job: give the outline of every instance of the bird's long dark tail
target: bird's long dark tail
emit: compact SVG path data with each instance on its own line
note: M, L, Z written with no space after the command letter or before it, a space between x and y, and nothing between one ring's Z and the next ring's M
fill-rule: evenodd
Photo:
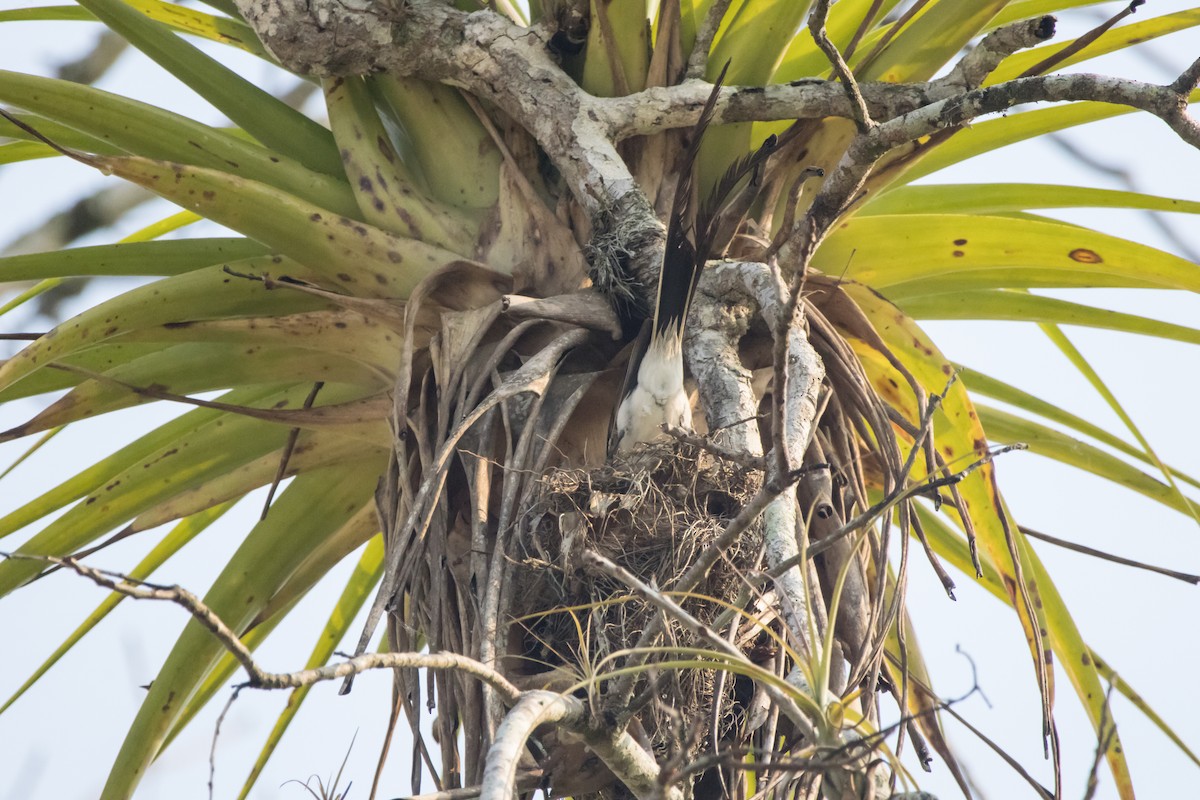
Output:
M725 64L693 130L690 143L681 160L672 208L668 223L667 237L655 307L653 336L666 340L680 336L703 265L713 253L714 244L720 236L732 236L726 221L736 227L748 210L762 182L762 172L768 158L777 149L777 138L772 134L759 149L731 165L703 204L696 211L694 181L695 163L703 136L714 115L715 107L729 64Z
M716 103L728 66L728 62L719 75L697 122L692 131L691 140L678 166L678 176L671 211L668 222L666 243L655 306L654 337L677 336L682 329L698 277L703 254L697 253L694 243L695 220L694 189L694 167L704 132L713 118Z

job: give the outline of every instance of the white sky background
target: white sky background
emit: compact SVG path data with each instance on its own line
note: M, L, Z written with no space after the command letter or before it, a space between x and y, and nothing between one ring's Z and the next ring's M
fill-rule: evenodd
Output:
M144 692L186 620L183 610L162 604L127 601L0 719L0 798L91 798L96 796ZM1190 678L1197 659L1198 588L1034 542L1087 639L1194 749L1200 748L1200 705ZM956 646L973 656L989 707L976 695L958 708L1048 785L1051 771L1042 758L1039 704L1031 666L1015 614L956 574L959 601L950 603L921 557L913 551L909 595L916 633L942 695L957 696L971 687L971 670ZM1021 524L1094 547L1192 573L1200 572L1196 526L1189 519L1121 488L1019 452L1002 457L998 467L1004 494ZM1196 424L1197 350L1193 345L1071 327L1067 332L1125 405L1164 461L1192 475L1200 474L1200 435ZM357 732L344 779L353 779L352 799L367 797L389 704L391 679L383 673L360 677L350 697L338 697L333 683L315 687L252 795L257 798L308 797L293 780L335 773ZM925 328L949 357L1013 383L1130 439L1106 405L1034 326L1011 323L926 323ZM1 703L106 595L75 576L57 575L0 600L0 634L9 645L0 659ZM1123 117L1071 131L1071 140L1105 162L1129 167L1143 191L1200 201L1200 158L1153 118ZM0 483L0 514L8 511L180 410L155 403L74 425ZM75 199L111 181L62 158L0 168L0 246ZM1194 797L1200 771L1130 705L1117 698L1116 713L1139 798ZM938 174L937 181L1023 181L1125 188L1080 166L1050 144L1018 145ZM286 699L285 693L244 693L226 719L217 748L216 798L234 797ZM47 74L89 49L100 27L85 23L0 23L0 68ZM157 762L139 788L139 798L207 797L209 746L224 693ZM256 517L263 497L258 492L158 571L154 579L203 592ZM258 652L263 665L281 671L301 667L354 562L352 555L312 592ZM213 123L224 122L217 113L132 51L97 85ZM1059 671L1057 721L1063 737L1065 797L1081 799L1094 748L1091 731L1069 684ZM1195 326L1200 322L1200 298L1155 291L1054 292L1097 305ZM1033 797L1032 791L967 731L948 720L949 736L987 797ZM1054 216L1170 249L1144 216L1122 211L1080 210ZM1144 59L1119 54L1082 65L1088 70L1164 83L1174 77ZM1180 69L1200 52L1200 33L1192 30L1149 44L1158 58ZM410 749L405 735L395 741L380 798L408 794ZM150 533L111 548L92 560L98 566L127 570L152 544ZM171 212L161 201L80 244L109 242ZM239 59L241 73L272 90L291 86L256 59ZM23 400L0 407L0 430L31 417L41 404ZM938 762L921 786L946 800L959 794ZM1185 0L1151 0L1131 22L1191 7ZM132 284L112 280L69 305L72 313ZM0 322L3 331L45 328L46 322L15 311ZM1095 23L1091 16L1064 15L1058 39L1067 39ZM1175 214L1169 222L1200 250L1196 218ZM0 446L0 470L21 454L28 442ZM1115 797L1107 771L1102 769L1099 798ZM0 0L0 9L32 5L24 0ZM21 535L0 544L14 548ZM213 47L225 59L232 50Z

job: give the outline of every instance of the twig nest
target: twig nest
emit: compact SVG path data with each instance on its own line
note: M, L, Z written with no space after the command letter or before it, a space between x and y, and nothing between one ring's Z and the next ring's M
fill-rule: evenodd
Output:
M530 510L512 585L519 593L513 604L515 622L510 640L524 656L515 666L518 682L544 680L559 691L620 666L623 660L605 658L635 641L654 611L616 580L581 569L581 555L590 549L623 567L648 584L668 591L759 487L761 476L686 446L667 445L638 450L630 461L594 469L555 469L543 476ZM727 552L690 596L674 598L705 623L714 619L724 608L708 597L730 603L743 586L739 574L758 567L761 537L753 530ZM663 701L698 718L711 710L712 672L688 671L686 681L673 681L666 691L680 695ZM647 728L655 731L659 726L648 721Z

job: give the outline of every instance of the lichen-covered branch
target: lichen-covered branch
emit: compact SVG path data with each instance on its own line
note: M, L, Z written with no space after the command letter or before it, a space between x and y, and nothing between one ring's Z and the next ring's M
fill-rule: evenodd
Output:
M868 131L874 124L858 83L853 73L835 44L830 39L825 28L831 4L830 0L815 0L808 19L808 29L814 41L830 63L850 103L852 116L860 132Z
M653 88L620 98L596 98L583 91L552 59L540 30L525 28L488 9L467 14L437 0L411 0L403 5L341 0L236 0L240 10L281 63L299 72L320 75L366 74L383 71L456 85L497 106L528 130L561 174L577 202L596 224L607 216L606 229L623 231L636 245L629 251L629 268L646 288L654 286L662 250L661 226L614 144L629 136L694 125L712 86L695 78L677 86ZM989 36L945 78L920 85L860 84L861 103L838 84L819 80L772 87L726 87L717 100L714 123L830 117L870 118L880 125L849 154L846 173L826 195L825 210L840 211L874 161L887 149L930 132L1025 103L1082 100L1125 104L1160 116L1183 139L1200 148L1200 128L1187 114L1187 94L1195 85L1200 66L1194 65L1169 87L1084 74L1025 78L971 92L1005 55L1049 37L1054 30L1050 18L1015 23ZM810 234L810 251L823 237Z
M532 690L523 693L507 714L499 727L486 759L480 796L481 800L510 800L516 788L517 768L528 740L539 726L555 723L574 731L639 800L684 800L683 791L677 786L662 787L659 782L660 770L653 757L626 732L615 733L590 725L590 717L582 701L570 696L542 690Z
M467 656L449 652L428 653L412 652L370 653L322 667L287 673L273 673L263 669L232 629L198 597L182 587L154 584L86 565L72 558L0 553L0 557L37 560L72 571L104 588L135 599L168 601L182 607L200 624L211 632L246 671L249 680L244 686L266 690L296 688L372 670L416 668L457 671L477 678L495 690L510 710L499 727L495 741L486 761L481 797L485 800L507 800L513 795L519 758L530 735L539 725L558 722L581 737L639 800L684 800L680 788L658 786L660 771L653 757L626 732L615 733L595 727L583 703L572 696L537 690L523 692L496 670Z
M486 758L481 787L480 800L512 800L516 786L517 770L528 740L540 725L576 721L583 717L584 709L578 700L552 692L539 690L527 692L513 705L500 724Z
M73 558L65 558L4 553L2 557L37 560L70 570L104 588L135 599L166 601L180 606L190 613L193 619L209 631L246 671L248 678L247 685L252 688L269 689L299 688L375 669L421 668L437 670L457 670L475 677L493 687L506 703L512 704L521 696L520 690L494 669L460 654L445 652L438 653L398 652L367 654L323 667L287 673L273 673L262 668L240 638L215 612L193 593L179 586L168 586L136 580L125 575L88 566Z
M699 288L697 313L712 326L692 326L692 333L684 342L704 397L710 428L718 429L721 444L759 457L763 452L756 419L757 406L748 375L738 356L737 343L747 327L747 311L756 311L765 319L788 354L788 379L781 383L776 375L775 393L784 392L789 422L786 437L788 451L803 453L816 428L818 396L825 369L800 325L785 328L780 322L785 309L787 288L778 272L766 264L751 262L720 262L706 271ZM768 566L772 569L795 558L799 552L794 480L790 479L791 468L780 471L776 461L767 460L768 471L776 492L763 511L764 541ZM781 571L775 578L788 628L801 653L809 653L814 619L805 582L798 568Z

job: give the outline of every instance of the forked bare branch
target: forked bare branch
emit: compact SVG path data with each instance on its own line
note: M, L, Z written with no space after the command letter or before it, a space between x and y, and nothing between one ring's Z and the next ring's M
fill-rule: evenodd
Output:
M626 732L617 733L595 726L582 702L570 696L541 690L521 691L495 669L461 654L408 652L369 653L318 668L278 674L263 669L232 629L196 595L177 585L168 586L139 580L116 572L91 567L72 558L0 552L2 558L39 561L73 571L101 587L135 599L166 601L180 606L212 634L246 671L249 680L235 689L293 689L378 669L418 668L439 671L453 671L472 676L491 687L510 709L501 724L492 749L488 755L480 795L486 800L506 800L513 795L518 779L517 767L527 739L540 724L559 723L576 732L640 800L684 800L680 786L661 787L658 783L660 770L652 755Z

